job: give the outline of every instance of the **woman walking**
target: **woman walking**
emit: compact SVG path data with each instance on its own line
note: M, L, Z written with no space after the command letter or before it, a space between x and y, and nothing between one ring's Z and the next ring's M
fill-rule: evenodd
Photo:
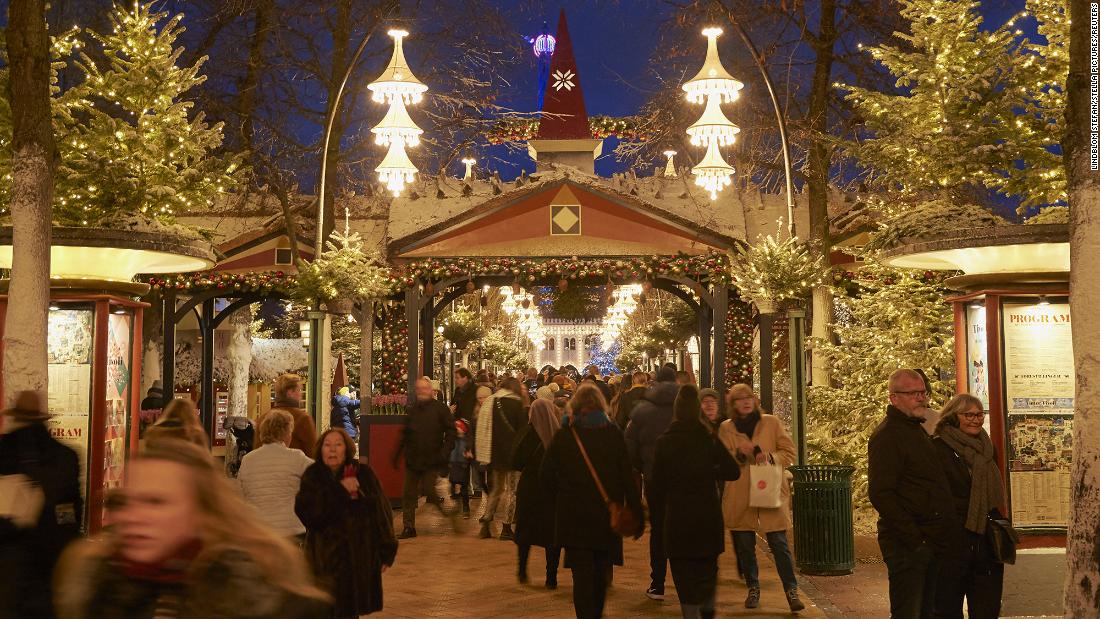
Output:
M255 509L260 519L299 546L304 542L306 529L295 513L295 498L298 493L302 474L314 462L300 450L289 448L294 425L293 417L285 411L275 410L265 415L259 427L258 440L260 447L244 456L238 473L237 482L244 497Z
M57 572L56 608L61 619L147 619L153 617L239 619L313 618L325 615L326 594L316 587L298 548L257 519L204 448L179 439L164 438L150 445L128 465L124 484L119 494L113 495L104 538L79 542L68 550Z
M778 419L762 410L757 397L747 384L737 384L732 387L727 397L731 418L719 426L719 439L740 464L740 476L737 481L727 482L722 501L725 524L731 531L739 569L744 576L748 591L745 608L758 608L760 599L759 571L755 553L756 532L764 533L771 551L791 610L798 611L805 608L798 595L793 563L787 540L789 488L785 482L781 486L781 505L776 508L751 507L750 500L751 465L777 464L784 470L795 461L795 451L793 441Z
M587 383L580 387L570 400L567 417L562 420L563 429L554 436L544 458L540 477L555 496L555 545L565 548L565 565L572 570L574 607L577 619L594 619L602 616L611 565L623 565L622 539L611 527L608 506L598 489L601 485L609 500L632 510L640 524L642 515L639 491L633 480L632 471L621 430L607 417L607 403L595 384Z
M936 590L935 616L939 618L962 619L964 598L970 619L996 618L1000 614L1004 566L995 560L987 535L990 518L1002 518L997 507L1005 503L1005 491L996 459L995 449L983 425L985 414L981 401L971 395L961 394L951 399L943 409L933 439L954 501L948 517L948 552L942 559Z
M321 458L305 471L295 505L296 513L306 527L306 555L318 579L332 595L335 601L333 617L342 619L371 613L383 609L382 573L395 561L397 542L393 529L391 508L372 469L354 459L355 447L347 433L342 429L333 428L326 431L321 435L315 450Z
M529 424L518 434L511 458L513 467L521 472L516 492L515 541L518 547L518 579L522 584L528 581L527 565L532 545L545 548L546 560L546 589L557 589L557 573L561 549L554 545L554 495L540 482L539 475L544 457L553 437L560 427L556 408L550 400L539 399L531 404Z
M689 384L680 387L674 403L674 419L667 431L656 442L652 480L652 490L658 505L664 505L664 544L684 619L714 618L719 554L724 551L724 531L718 481L736 481L740 475L738 463L717 440L702 417L698 388Z

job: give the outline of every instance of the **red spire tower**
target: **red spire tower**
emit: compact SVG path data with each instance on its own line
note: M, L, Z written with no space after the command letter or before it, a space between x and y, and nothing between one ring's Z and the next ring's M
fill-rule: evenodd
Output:
M539 163L555 162L573 166L594 174L594 159L601 154L603 141L592 137L589 127L589 123L564 9L560 13L556 36L556 46L551 65L538 133L535 139L529 141L529 154Z

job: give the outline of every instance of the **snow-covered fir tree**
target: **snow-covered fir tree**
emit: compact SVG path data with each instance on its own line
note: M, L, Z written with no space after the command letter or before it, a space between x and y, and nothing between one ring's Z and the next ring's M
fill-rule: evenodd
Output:
M88 32L102 49L104 61L98 62L83 52L75 63L83 74L83 80L64 95L72 115L64 121L59 138L71 147L61 157L55 194L54 219L59 223L89 225L134 214L169 222L175 213L208 209L219 195L235 186L240 157L217 154L222 142L222 123L208 124L202 112L193 112L193 102L186 98L188 91L206 79L199 73L205 57L188 66L178 66L184 48L173 46L183 31L180 14L169 19L167 13L153 10L153 3L135 3L130 9L118 4L110 16L112 28L107 34Z
M841 84L850 102L864 121L863 136L848 145L848 152L879 181L880 187L909 196L972 198L993 191L1018 198L1024 206L1050 204L1064 199L1064 176L1054 147L1061 134L1057 124L1065 104L1061 94L1066 74L1064 0L1030 0L1028 4L1039 20L1046 43L1025 40L1013 21L986 31L976 1L901 0L901 13L910 23L909 32L895 34L901 41L869 48L868 52L896 78L896 89L887 93Z
M809 391L810 404L807 439L811 459L819 463L854 465L853 488L857 506L867 507L866 497L867 443L871 433L883 416L888 399L887 379L894 370L901 368L922 368L930 378L933 390L930 405L939 408L954 392L954 382L939 379L940 371L951 372L954 366L952 309L943 299L946 291L937 273L889 268L869 255L859 274L857 296L849 297L843 289L836 290L837 320L833 326L837 341L812 340L812 344L832 364L834 380L832 385L812 386Z

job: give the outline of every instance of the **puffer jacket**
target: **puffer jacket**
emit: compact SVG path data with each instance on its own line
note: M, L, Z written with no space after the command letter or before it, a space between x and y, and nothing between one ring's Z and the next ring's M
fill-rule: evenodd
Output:
M297 449L291 449L280 443L269 443L245 455L238 474L237 482L245 499L256 508L257 515L266 523L285 536L304 534L306 530L294 511L295 498L298 493L302 474L314 461Z
M330 417L330 426L336 428L343 428L354 440L358 435L357 412L360 408L360 400L346 395L342 395L338 393L332 397L331 403L332 407Z
M671 425L673 418L673 404L680 386L675 382L667 381L656 383L647 388L638 404L633 408L629 423L625 431L626 444L632 465L647 478L652 475L654 456L657 440Z

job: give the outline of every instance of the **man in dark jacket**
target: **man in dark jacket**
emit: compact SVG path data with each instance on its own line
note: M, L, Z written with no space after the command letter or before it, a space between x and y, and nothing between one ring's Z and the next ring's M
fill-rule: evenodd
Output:
M624 393L620 396L616 413L616 422L624 431L628 424L633 410L644 394L649 380L649 374L639 371L632 374L632 383Z
M40 398L33 391L19 393L15 406L0 413L0 574L0 619L41 619L53 617L51 576L64 547L79 535L83 514L79 477L80 469L76 453L50 436L45 423L49 416Z
M868 469L869 499L878 513L878 540L888 571L891 615L895 617L932 617L938 568L938 556L946 539L946 512L952 505L946 478L931 439L922 427L928 394L922 377L913 370L902 369L894 372L889 379L889 405L884 419L870 436Z
M647 388L639 403L633 409L630 421L625 432L626 444L633 467L642 474L647 502L649 507L651 532L650 543L651 585L646 592L647 597L656 600L664 600L664 588L667 571L667 559L664 552L663 533L664 508L652 491L651 477L657 440L669 427L673 419L673 405L679 386L675 381L675 367L667 363L658 371L655 384Z
M398 451L395 455L395 467L401 454L405 455L405 470L402 512L403 530L398 539L416 538L415 515L420 495L427 496L427 502L433 504L442 511L443 500L437 491L435 485L440 472L447 465L456 437L453 418L446 405L434 398L433 387L429 378L423 377L417 380L415 390L416 402L407 408L406 424Z

